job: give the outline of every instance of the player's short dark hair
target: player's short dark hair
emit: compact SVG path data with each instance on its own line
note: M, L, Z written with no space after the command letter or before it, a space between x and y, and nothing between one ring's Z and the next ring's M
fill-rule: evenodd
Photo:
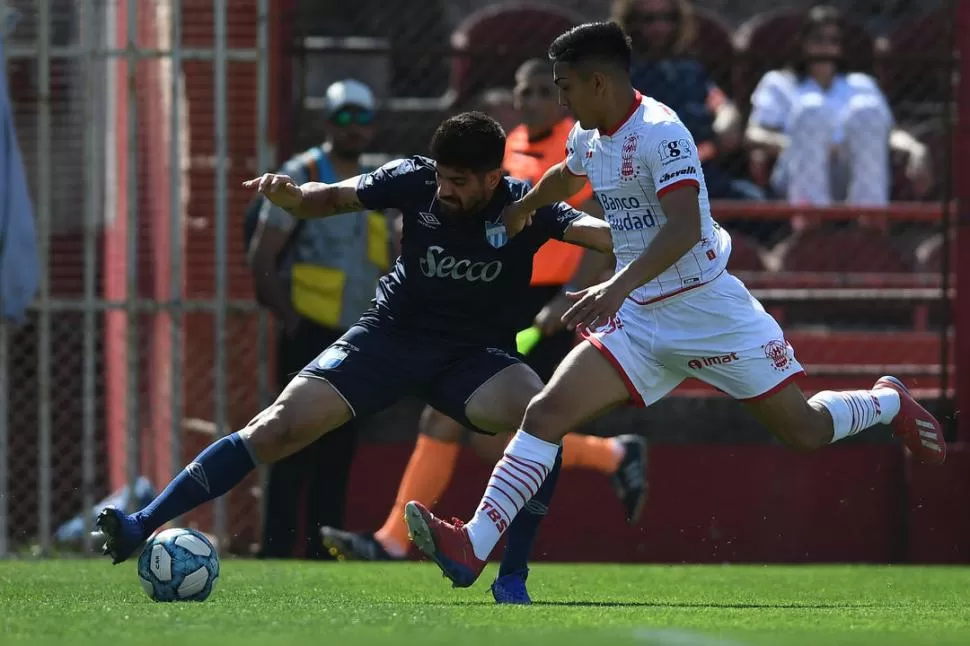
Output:
M482 112L473 111L458 114L447 119L440 124L431 139L430 152L432 157L439 165L481 173L492 171L502 166L505 152L506 135L501 125L493 118Z
M630 38L615 21L583 23L558 36L549 47L548 54L551 61L572 64L597 63L614 66L628 73L631 63L632 51Z

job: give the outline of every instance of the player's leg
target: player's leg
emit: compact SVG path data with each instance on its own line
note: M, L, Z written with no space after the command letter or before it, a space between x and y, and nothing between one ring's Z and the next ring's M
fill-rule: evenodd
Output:
M317 559L322 557L317 528L323 525L340 525L343 519L347 481L356 446L357 431L352 421L313 442L305 448L267 466L264 470L263 491L263 524L260 558L306 558ZM280 329L277 341L277 360L278 394L284 390L293 376L298 375L321 351L337 341L342 334L336 330L320 326L311 320L303 320L292 336Z
M525 586L529 571L528 563L534 541L541 523L547 514L552 501L562 464L561 449L548 475L525 505L524 509L509 525L506 544L498 574L491 587L496 602L502 604L530 604L531 599ZM468 418L477 426L500 433L494 437L506 445L513 431L518 428L529 401L541 390L543 384L532 369L522 363L509 367L481 386L469 399L466 409ZM524 474L502 473L509 478L510 486L519 487L518 491L523 493L523 482L516 479Z
M468 526L468 533L476 557L484 561L500 538L505 526L511 529L508 544L512 544L511 528L531 517L536 511L528 500L545 486L561 458L560 442L567 432L629 398L629 391L614 367L591 344L585 343L569 354L547 385L528 405L519 431L506 448L503 457L497 462L479 508Z
M569 432L562 440L562 469L584 469L596 471L610 478L613 488L623 507L626 521L632 525L637 523L646 498L646 440L640 435L626 435L615 437L601 437ZM559 365L576 344L576 332L563 329L542 338L525 356L526 362L533 369L543 382L548 382ZM491 452L486 460L493 464L501 457L508 440L500 445L495 439L482 436L474 436L475 447L481 457L485 451ZM551 297L547 295L542 301L543 305Z
M346 531L331 527L325 527L321 530L322 542L331 554L341 560L396 560L405 558L410 544L407 527L404 521L404 505L411 500L417 500L431 507L435 504L449 483L461 448L460 441L466 429L463 425L431 407L426 405L419 422L419 432L416 444L400 482L395 501L382 527L375 533Z
M328 431L351 419L352 411L340 394L327 381L299 376L294 378L273 404L259 414L243 429L214 442L194 459L148 506L132 515L126 516L114 508L104 509L98 519L98 526L106 540L104 550L117 563L128 559L145 539L163 524L207 502L225 494L261 463L271 463L297 451Z
M878 379L872 389L849 391L821 391L807 400L797 385L789 384L766 396L745 402L746 407L758 421L789 447L802 451L815 450L880 424L890 425L894 435L902 440L912 453L924 462L943 463L946 455L946 445L940 423L912 397L906 387L896 378L887 376Z
M881 423L891 425L894 431L920 459L941 462L945 456L945 445L939 423L913 399L901 382L891 377L880 378L872 389L849 391L822 391L807 400L793 380L804 372L777 323L750 294L741 282L732 276L726 275L703 293L662 310L660 323L670 336L664 343L669 349L661 351L661 357L667 364L694 375L744 403L753 416L786 445L800 451L814 450Z
M647 450L646 440L642 436L629 434L612 437L602 437L569 432L562 440L562 470L576 469L596 471L610 478L614 491L622 505L625 520L633 526L637 523L645 501L647 490L646 476ZM472 433L467 441L478 457L489 464L495 464L503 455L512 436L500 435L493 436ZM416 495L408 498L424 502Z
M530 398L541 390L542 383L532 370L510 354L496 349L488 349L462 360L440 377L433 393L431 402L436 408L465 423L468 427L485 433L506 435L517 428ZM505 569L500 572L499 589L492 588L499 603L528 603L529 599L525 587L528 554L539 522L550 504L558 470L554 463L549 469L553 472L545 484L539 483L527 494L533 515L510 528L509 551L502 563ZM428 508L416 501L410 501L406 507L406 514L426 512ZM416 545L434 559L438 558L438 553L413 535ZM467 574L474 579L479 573ZM456 573L456 577L459 581L462 575Z
M474 582L499 538L552 470L559 454L559 442L566 432L631 398L640 405L652 403L672 390L684 378L668 371L649 356L649 351L636 337L649 337L652 332L640 326L632 337L618 319L574 349L557 370L549 384L530 402L521 428L507 448L504 457L496 466L477 511L468 526L446 524L425 510L408 506L408 524L417 547L434 559L457 587L466 587Z
M294 453L357 415L363 416L389 406L404 392L408 381L421 380L413 375L404 375L397 364L389 360L397 348L382 332L355 326L336 343L328 348L289 383L273 404L261 412L244 428L213 443L201 453L145 508L128 516L113 508L106 508L98 517L98 527L105 539L105 551L117 563L128 559L146 538L164 523L228 492L260 463L272 463Z

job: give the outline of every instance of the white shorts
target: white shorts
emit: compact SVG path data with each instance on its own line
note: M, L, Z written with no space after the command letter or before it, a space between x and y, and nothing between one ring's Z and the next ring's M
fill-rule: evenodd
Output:
M698 378L738 400L753 400L773 394L804 372L777 322L751 294L740 280L726 272L701 286L643 306L627 299L610 323L586 334L586 339L611 361L625 381L634 403L646 407L661 399L688 377Z

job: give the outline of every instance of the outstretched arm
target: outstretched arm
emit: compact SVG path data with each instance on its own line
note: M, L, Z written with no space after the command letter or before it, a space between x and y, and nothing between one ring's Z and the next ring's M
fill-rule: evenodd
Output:
M300 219L311 219L328 217L334 215L362 210L364 207L358 196L357 190L361 177L356 176L331 185L312 181L298 186L289 176L285 175L267 173L260 177L249 180L243 183L244 188L253 189L266 196L269 201Z

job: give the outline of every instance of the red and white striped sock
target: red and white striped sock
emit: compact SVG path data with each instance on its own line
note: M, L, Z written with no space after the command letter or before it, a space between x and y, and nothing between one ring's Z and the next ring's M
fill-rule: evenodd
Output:
M894 419L900 408L899 394L891 388L878 388L873 390L843 391L820 391L808 401L820 404L828 410L833 420L833 443L871 427L878 423L888 424Z
M475 555L482 560L486 560L516 515L536 493L553 466L559 451L559 445L547 442L519 430L505 449L504 455L495 466L480 504L471 521L466 525Z

